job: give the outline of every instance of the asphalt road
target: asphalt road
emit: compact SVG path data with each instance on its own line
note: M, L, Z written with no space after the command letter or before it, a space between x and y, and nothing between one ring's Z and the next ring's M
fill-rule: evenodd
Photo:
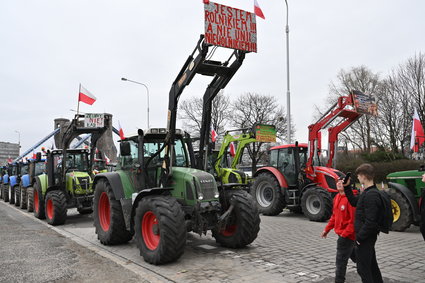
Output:
M23 281L39 282L52 281L96 281L101 280L107 282L137 281L154 282L262 282L333 282L335 258L336 236L330 233L327 239L321 239L320 234L326 224L311 222L301 215L286 212L274 217L262 216L261 230L256 241L246 248L237 250L224 248L215 243L210 234L201 236L189 233L185 253L177 262L160 266L151 265L143 261L133 239L127 244L116 246L102 246L97 239L90 215L80 215L74 210L70 210L65 225L54 227L34 218L31 214L0 201L0 253L0 282ZM393 232L379 237L377 244L377 252L378 260L385 282L425 282L425 244L417 227L413 227L402 233ZM349 263L347 274L347 282L360 282L353 263Z

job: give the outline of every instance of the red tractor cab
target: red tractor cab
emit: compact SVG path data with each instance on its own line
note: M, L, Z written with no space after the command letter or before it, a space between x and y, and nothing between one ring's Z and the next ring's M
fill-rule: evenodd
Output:
M353 91L347 96L341 96L335 104L315 123L309 126L309 144L297 143L272 147L269 152L269 166L258 169L254 176L255 180L251 188L251 193L256 200L260 211L265 215L279 215L285 207L294 212L302 212L312 221L325 221L329 219L332 213L332 198L337 194L336 185L338 179L344 177L343 173L331 167L332 166L338 134L360 118L362 114L368 114L376 115L376 106L372 98L358 91ZM324 127L328 129L329 134L328 149L329 155L325 166L320 166L321 142L321 131ZM375 110L370 114L369 109Z

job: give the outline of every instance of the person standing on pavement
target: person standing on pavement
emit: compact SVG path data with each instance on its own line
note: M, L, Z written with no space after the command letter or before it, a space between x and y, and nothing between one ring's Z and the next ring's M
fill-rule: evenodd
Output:
M350 179L344 186L344 191L348 200L352 206L356 207L355 220L354 224L356 239L356 249L357 271L361 278L363 283L379 283L383 282L382 276L376 258L375 245L379 231L378 225L383 218L383 207L380 194L374 182L374 169L372 165L365 163L357 168L355 173L358 180L364 189L359 196L355 196L352 191Z
M345 282L345 278L348 260L350 257L355 262L354 250L355 240L354 221L355 213L355 208L349 203L344 191L342 180L337 183L338 194L334 198L332 215L327 225L321 235L322 238L326 238L329 232L333 229L338 236L337 245L336 260L335 283L341 283Z

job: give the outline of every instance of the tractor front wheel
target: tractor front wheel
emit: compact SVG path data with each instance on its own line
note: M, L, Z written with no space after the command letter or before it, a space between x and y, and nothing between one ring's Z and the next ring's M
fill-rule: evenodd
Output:
M9 189L9 202L10 204L14 204L15 202L15 187L10 186Z
M265 215L269 215L271 216L280 214L286 206L284 199L284 197L281 192L279 184L274 175L267 173L262 173L257 176L251 189L251 194L255 200L259 209L259 211Z
M225 192L223 196L220 199L223 214L233 203L234 206L232 211L226 220L224 227L217 227L212 230L212 234L216 241L218 243L225 247L232 248L241 248L253 242L257 237L260 227L260 221L259 212L255 204L255 201L251 195L246 192L241 190L233 191L230 190Z
M19 186L15 186L14 192L15 194L15 206L20 206L20 188Z
M42 193L42 191L40 185L36 182L34 185L33 195L34 211L34 216L39 219L45 219L45 215L44 200Z
M45 203L45 211L46 219L49 224L54 226L64 224L66 220L67 214L67 205L66 196L64 192L59 190L54 190L48 192L46 196Z
M187 234L183 210L175 198L168 196L147 196L140 200L136 208L135 221L136 242L142 256L146 262L156 265L176 261L184 252Z
M5 202L9 202L9 192L8 187L4 185L2 189L3 191L3 199Z
M391 230L401 232L407 230L413 222L413 217L412 210L409 203L405 197L403 196L401 192L393 188L390 188L389 193L391 200L392 209L393 213L393 222Z
M111 186L107 180L103 179L97 182L95 186L94 203L93 217L94 221L95 231L101 243L105 245L112 245L125 243L132 239L132 235L126 228L121 204L119 200L116 200Z
M21 187L20 188L20 208L22 209L26 209L27 207L27 188Z
M34 189L32 187L28 187L27 190L27 198L26 196L27 203L26 207L28 212L33 212L34 210Z
M302 210L305 216L311 221L322 222L327 221L331 217L332 213L332 198L329 192L322 188L318 187L312 187L305 190L302 196L301 201Z

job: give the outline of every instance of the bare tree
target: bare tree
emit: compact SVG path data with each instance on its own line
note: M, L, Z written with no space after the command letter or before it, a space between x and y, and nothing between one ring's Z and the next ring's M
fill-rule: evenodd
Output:
M200 133L202 118L203 101L202 98L193 97L183 101L180 105L179 118L184 120L184 129L190 133L193 137L199 137ZM230 105L230 99L221 92L217 95L213 101L212 105L211 122L211 127L216 131L219 136L223 134L226 130L226 126L231 116L230 113L231 112Z
M329 103L334 103L339 96L346 95L352 90L358 90L368 95L376 96L377 98L379 85L379 76L371 71L366 66L352 67L349 71L341 70L338 74L336 83L331 82L330 89L330 95L328 99ZM343 133L341 133L345 140L361 150L370 152L372 144L376 144L373 134L373 128L378 126L377 118L369 115L363 115L361 118Z
M266 124L272 124L276 126L277 133L278 137L282 139L286 136L286 115L283 107L278 104L276 98L271 96L256 94L258 93L246 93L239 96L232 104L232 120L231 124L235 127L240 128L248 128L257 123ZM253 174L256 170L256 166L263 156L265 152L265 148L264 144L260 142L256 142L247 147L248 153L252 161L251 169Z

